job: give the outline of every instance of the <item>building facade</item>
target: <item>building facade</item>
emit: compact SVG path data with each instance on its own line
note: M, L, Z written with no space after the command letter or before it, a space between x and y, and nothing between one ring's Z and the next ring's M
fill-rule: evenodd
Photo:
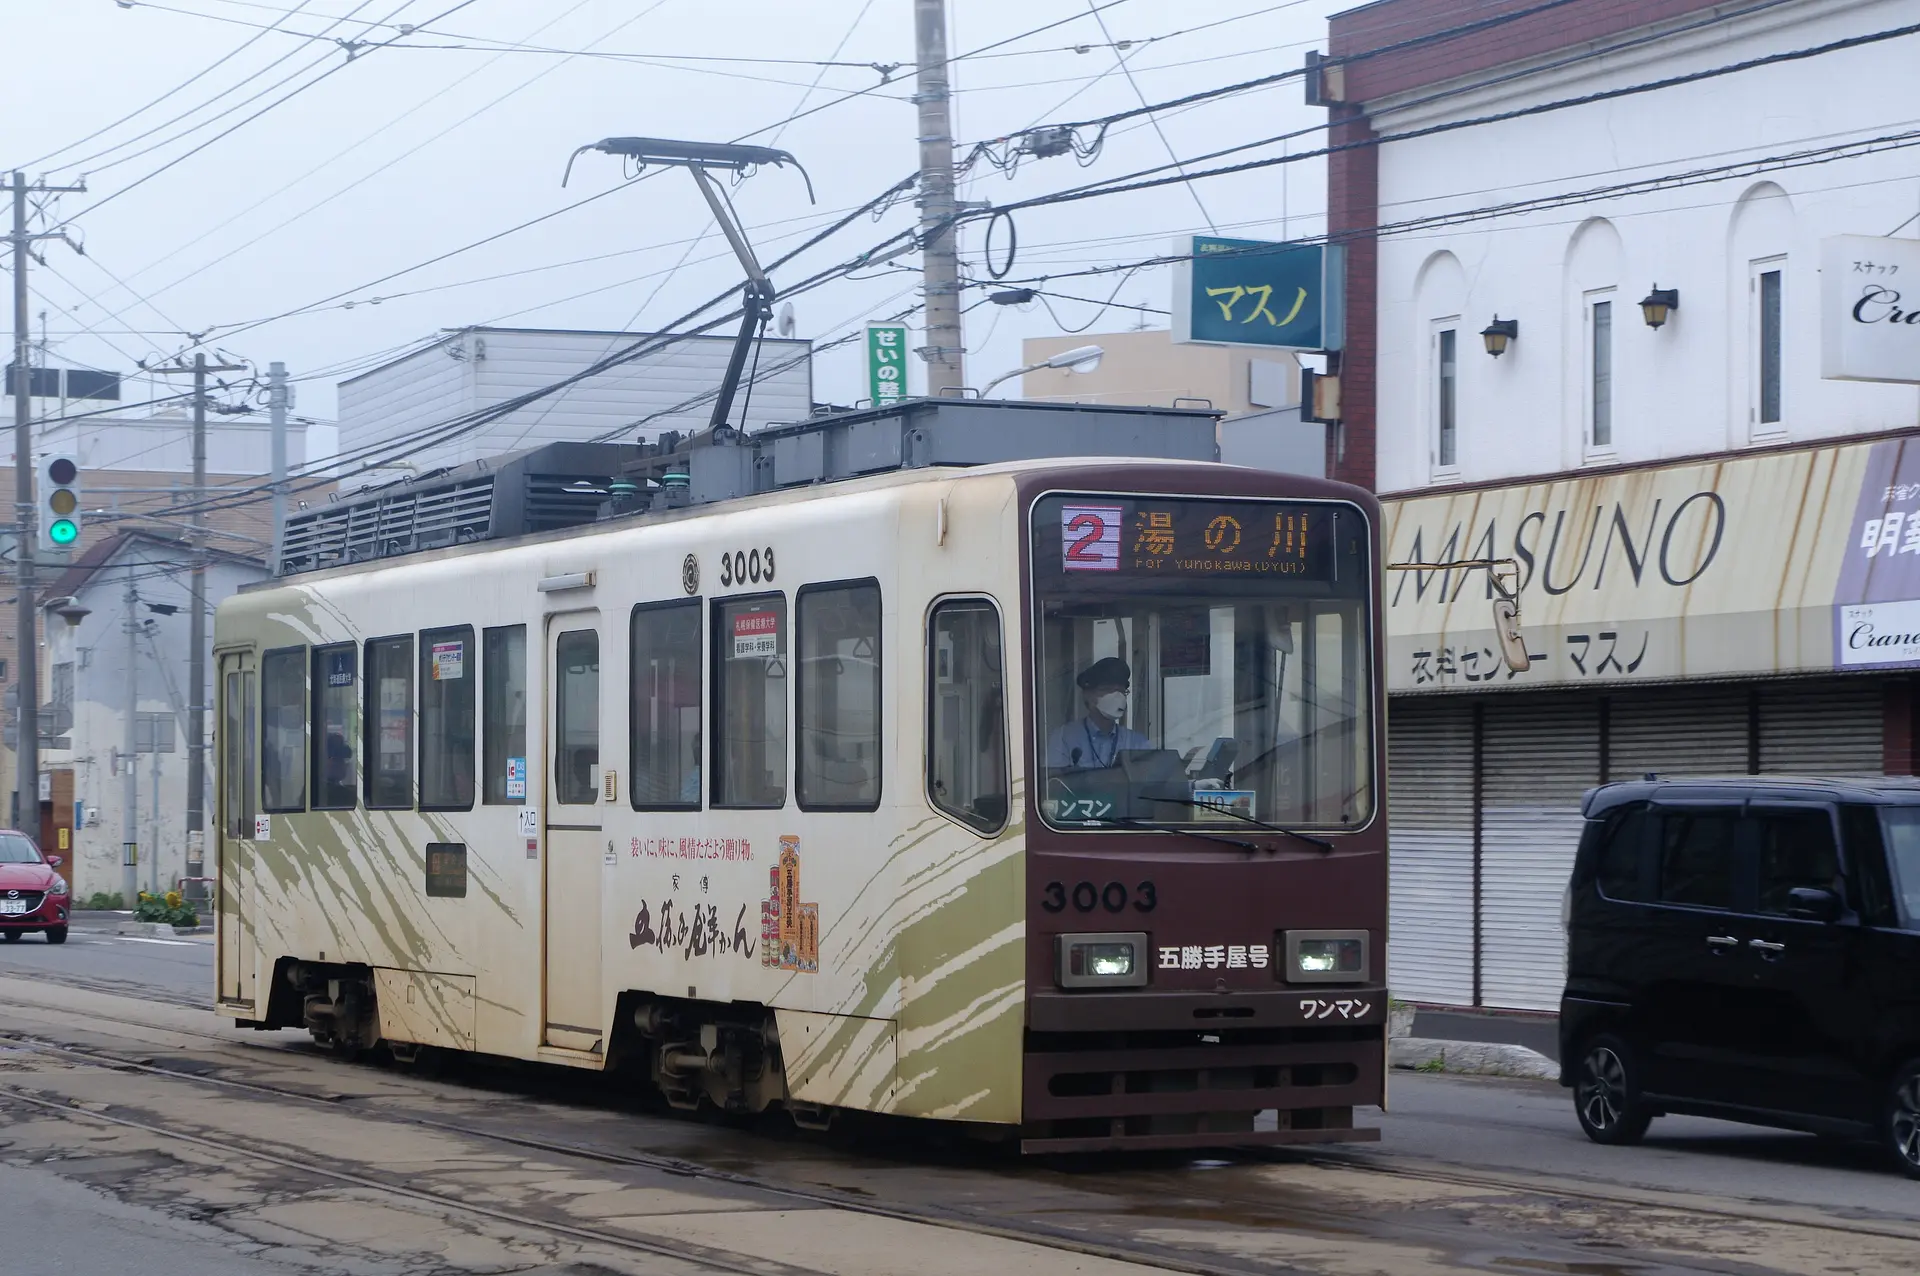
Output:
M1340 361L1344 448L1331 470L1383 493L1391 564L1500 560L1517 585L1530 668L1518 674L1501 663L1486 569L1391 571L1386 584L1393 852L1393 981L1399 995L1426 1002L1544 1010L1557 1006L1564 957L1559 915L1586 787L1639 774L1914 774L1920 537L1904 530L1920 499L1920 333L1896 293L1920 272L1920 184L1881 85L1920 58L1910 6L1890 0L1798 0L1734 7L1693 0L1388 0L1336 16L1315 88L1331 111L1330 226L1348 245L1348 343Z
M49 776L46 839L53 846L68 843L67 874L76 898L83 903L97 893L125 895L127 861L135 860L137 890L170 890L188 873L188 837L184 816L189 756L190 572L195 550L186 540L131 530L100 541L48 584L47 672L57 745L41 752L41 769ZM207 634L212 634L211 611L226 597L269 574L263 560L209 549L206 577ZM205 811L212 811L212 753L207 754ZM134 714L134 749L127 749L127 717Z
M447 331L433 342L338 384L339 448L343 462L376 463L402 455L414 473L469 462L556 442L650 442L669 429L687 434L706 425L735 341L731 335L693 336L596 373L552 394L522 403L520 397L574 375L654 335L641 333L479 327ZM769 337L763 340L751 388L743 375L730 415L749 429L805 419L812 409L811 342Z
M38 550L37 592L42 605L35 634L41 730L41 782L37 802L19 803L15 788L16 711L20 694L16 608L0 606L0 676L7 708L0 750L0 813L54 847L77 836L75 802L85 818L84 767L74 759L105 758L122 744L121 727L79 713L75 679L84 676L77 657L61 660L62 645L74 638L61 601L75 596L64 576L138 531L146 544L182 542L190 533L192 493L192 417L178 409L149 415L115 412L47 418L35 429L36 461L65 454L79 465L81 539L68 551ZM213 562L266 561L274 538L270 494L264 486L271 463L271 428L263 421L215 415L206 424L208 506L204 512L206 546ZM162 808L177 839L184 836L184 729L180 737L179 774L163 771L162 782L169 786ZM118 677L125 646L108 643L86 658L93 678ZM179 650L166 675L183 697L190 683L183 606ZM288 426L289 466L305 462L305 425L296 421ZM291 502L326 500L332 484L302 478ZM191 561L182 558L169 567L184 590ZM213 592L221 578L209 575L209 610L226 594ZM12 467L0 465L0 488L11 491ZM58 400L35 401L41 411L58 412ZM113 854L119 855L119 826L113 825ZM97 598L76 605L101 611ZM92 733L97 724L107 734L97 740ZM69 664L68 676L54 671Z
M1099 345L1105 353L1097 369L1087 373L1041 368L1022 375L1021 397L1028 400L1160 407L1209 405L1225 412L1217 433L1223 462L1325 478L1325 426L1302 421L1299 406L1300 366L1296 355L1286 350L1173 342L1167 329L1142 329L1122 332L1024 339L1022 365L1033 365L1080 346Z

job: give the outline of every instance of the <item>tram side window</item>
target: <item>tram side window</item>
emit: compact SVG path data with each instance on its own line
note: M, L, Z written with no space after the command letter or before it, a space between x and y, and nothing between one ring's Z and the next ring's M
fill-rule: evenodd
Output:
M413 803L413 637L406 635L369 641L366 645L366 745L366 804L369 809L409 809Z
M420 635L420 692L419 745L420 809L471 809L474 795L476 679L474 637L472 626L422 631Z
M631 804L635 810L699 809L701 769L701 614L698 600L635 607L631 622L630 701Z
M483 629L483 754L484 766L483 803L521 805L528 801L526 744L527 702L526 626L518 625Z
M787 611L784 595L774 594L717 603L715 632L716 725L712 753L715 771L712 794L715 807L776 808L784 806L787 744Z
M798 595L797 705L798 735L797 798L802 809L874 810L881 794L880 727L881 718L880 591L874 582L802 588Z
M940 810L984 833L994 832L1006 823L1010 793L1000 619L995 604L981 598L944 602L934 609L929 624L928 790L932 803Z
M252 839L255 833L253 778L254 762L254 738L250 729L253 715L254 675L249 671L237 671L226 674L223 723L219 742L221 750L226 826L228 835L237 839Z
M312 652L312 745L312 809L354 809L356 794L354 763L354 712L357 693L357 652L353 644L316 648Z
M272 813L302 811L306 807L307 679L307 649L292 648L266 652L262 658L261 745L262 804L265 811Z

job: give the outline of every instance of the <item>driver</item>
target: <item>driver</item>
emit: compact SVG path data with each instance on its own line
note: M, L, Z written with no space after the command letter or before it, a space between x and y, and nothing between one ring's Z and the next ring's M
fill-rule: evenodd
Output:
M1121 724L1127 709L1130 669L1126 661L1110 656L1096 661L1079 674L1075 684L1080 688L1085 715L1058 728L1049 736L1045 766L1057 769L1095 769L1115 766L1121 751L1149 749L1153 746L1145 735Z

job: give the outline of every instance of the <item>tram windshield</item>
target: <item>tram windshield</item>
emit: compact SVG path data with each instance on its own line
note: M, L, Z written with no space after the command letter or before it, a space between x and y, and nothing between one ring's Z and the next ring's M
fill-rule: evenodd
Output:
M1035 506L1032 545L1036 622L1035 725L1042 816L1058 828L1108 828L1133 824L1241 825L1253 820L1293 828L1354 828L1369 821L1375 800L1371 753L1370 572L1364 517L1353 506L1236 499L1074 496L1045 498Z

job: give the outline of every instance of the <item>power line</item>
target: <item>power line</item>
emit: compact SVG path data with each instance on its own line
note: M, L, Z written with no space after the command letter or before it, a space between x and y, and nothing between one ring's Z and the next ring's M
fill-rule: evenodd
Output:
M297 50L290 50L203 101L132 137L63 165L67 169L81 169L185 120L245 87L296 56ZM237 104L202 122L190 126L179 134L127 155L111 160L91 171L103 171L181 139L242 108L326 59L322 58L313 62ZM330 26L338 26L353 20L354 16L374 1L362 0L349 14L335 20Z
M1920 22L1811 46L1764 55L1734 63L1520 107L1272 157L1170 177L1151 177L1174 165L1158 165L1119 177L999 206L992 214L1000 217L1016 211L1159 187L1202 177L1225 176L1482 126L1628 97L1792 61L1798 61L1920 33ZM1196 158L1195 162L1272 144L1299 134L1293 133L1229 147ZM962 213L957 216L963 220L980 214Z
M96 211L195 156L289 100L325 81L350 65L355 59L351 57L339 62L234 124L92 204L76 216ZM445 16L474 4L478 0L459 0L439 16ZM404 0L395 13L413 5L418 0ZM378 42L366 47L379 49L384 42Z
M170 98L190 87L265 37L273 29L269 27L245 41L198 72L136 109L76 140L19 166L24 169L35 168L108 132L156 107ZM313 0L300 0L293 10L287 12L281 20L291 19L310 4Z
M215 265L235 257L274 234L340 198L509 99L564 66L565 62L555 62L420 142L316 202L277 223L203 265L161 286L156 292L165 293ZM380 134L489 68L498 57L475 68L394 118L384 121L380 129L354 142L299 176L135 273L135 278L157 267L366 144ZM601 39L609 38L657 11L667 0L659 0L607 32ZM580 0L570 8L535 31L561 21L592 1Z

